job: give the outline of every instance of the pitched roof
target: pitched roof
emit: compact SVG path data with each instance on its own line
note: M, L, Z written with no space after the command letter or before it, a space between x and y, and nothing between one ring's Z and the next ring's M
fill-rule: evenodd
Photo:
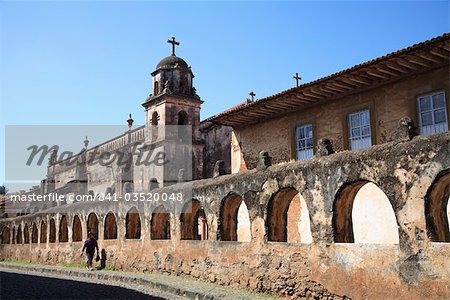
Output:
M310 82L252 102L245 102L204 120L219 124L239 127L255 123L290 112L308 107L331 100L343 97L349 94L359 92L409 76L448 65L450 52L449 41L450 33L445 34L360 64L314 81Z

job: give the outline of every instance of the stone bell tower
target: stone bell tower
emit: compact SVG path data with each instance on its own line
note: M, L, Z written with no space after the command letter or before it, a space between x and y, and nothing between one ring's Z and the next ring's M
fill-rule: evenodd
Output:
M164 145L164 151L169 159L179 160L183 157L192 157L192 161L184 166L175 167L169 164L162 170L155 171L154 178L150 176L150 180L158 181L159 187L173 183L176 177L178 181L188 181L202 178L203 168L203 151L204 145L201 140L200 123L200 109L203 102L197 94L193 82L194 75L185 60L175 55L175 47L180 44L173 38L166 41L172 45L172 54L159 62L151 74L153 91L142 105L145 109L146 115L146 143L155 146ZM186 151L191 151L190 156Z

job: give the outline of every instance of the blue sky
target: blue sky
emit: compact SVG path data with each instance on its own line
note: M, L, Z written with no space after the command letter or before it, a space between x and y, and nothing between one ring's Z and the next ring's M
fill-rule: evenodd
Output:
M1 30L0 80L1 88L1 125L23 124L74 125L123 125L130 112L138 125L144 122L142 103L151 90L150 74L160 59L170 54L171 48L165 41L174 35L181 43L176 53L190 64L196 77L194 84L203 100L202 119L206 118L245 100L250 91L254 91L257 98L262 98L294 86L293 74L299 72L305 82L311 81L357 64L442 34L449 31L449 1L410 1L280 2L152 2L148 1L82 2L24 2L4 1L0 3ZM0 165L4 171L3 146L0 155ZM0 184L5 180L0 170ZM73 137L80 139L80 146L84 137ZM0 138L4 139L3 129Z

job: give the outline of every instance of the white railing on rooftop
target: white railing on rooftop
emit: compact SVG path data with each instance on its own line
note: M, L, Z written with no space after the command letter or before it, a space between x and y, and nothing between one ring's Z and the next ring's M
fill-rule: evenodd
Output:
M123 147L128 144L144 140L145 136L145 128L146 127L142 126L130 132L127 132L117 137L102 144L96 146L88 150L88 152L90 152L96 150L100 152L108 152L113 151L122 147Z

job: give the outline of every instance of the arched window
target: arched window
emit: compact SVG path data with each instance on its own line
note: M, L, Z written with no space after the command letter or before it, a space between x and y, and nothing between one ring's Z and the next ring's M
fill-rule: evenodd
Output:
M79 215L75 215L73 220L72 235L73 233L72 240L74 242L82 241L82 225L79 217L77 216Z
M241 196L233 193L224 198L222 201L220 212L219 225L218 240L225 241L235 241L246 242L251 240L250 220L247 207Z
M155 110L152 114L151 124L155 126L158 125L159 120L159 116L157 112Z
M312 239L309 214L304 198L294 188L283 188L273 195L269 201L267 215L267 233L269 241L280 242L290 242L311 243Z
M2 240L1 238L2 244L7 244L11 243L11 233L9 227L4 227L2 231Z
M27 223L25 223L24 228L24 242L25 244L29 244L30 242L30 238L29 227Z
M162 204L156 208L155 209L152 215L151 224L151 239L155 240L159 240L170 239L170 215Z
M106 215L104 225L104 239L117 239L117 228L116 219L114 213L110 212Z
M200 201L193 199L195 200L190 201L184 205L183 210L180 216L181 232L181 240L207 240L207 227L206 216L204 211L201 207Z
M88 215L87 224L87 231L93 234L94 238L98 240L98 219L95 213L94 214L93 212Z
M16 240L17 244L22 244L22 234L21 225L19 225L17 229Z
M150 181L149 188L150 191L154 189L159 188L159 184L157 179L156 178L152 178Z
M184 111L180 111L178 114L178 138L183 141L185 141L189 139L189 131L186 125L188 125L188 116L186 112Z
M178 125L188 125L188 116L186 112L184 111L180 111L178 114Z
M47 241L47 226L44 220L41 221L40 239L40 243L46 243Z
M158 137L158 128L159 116L157 112L155 110L152 115L151 124L151 135L152 141L155 141Z
M53 218L51 218L50 221L49 239L50 244L51 243L55 243L56 241L56 226L55 222Z
M191 133L188 126L188 116L186 112L184 111L180 111L178 114L178 137L180 140L181 141L189 141L189 140L191 137Z
M31 239L32 243L38 243L38 238L39 234L38 232L38 228L36 224L37 223L33 223L32 228L32 237Z
M126 239L140 239L141 233L141 225L139 213L135 206L133 207L127 212L126 217L126 236L125 234Z
M427 192L425 199L425 213L427 230L430 240L434 242L450 242L450 229L449 225L450 211L449 205L450 193L450 170L445 170L438 175Z
M361 180L353 183L343 185L338 192L335 199L333 210L333 226L335 242L344 243L368 243L391 244L398 244L399 240L397 221L391 204L384 192L373 183L365 180Z
M59 229L59 242L68 242L68 226L67 217L64 215L62 215L60 220Z

